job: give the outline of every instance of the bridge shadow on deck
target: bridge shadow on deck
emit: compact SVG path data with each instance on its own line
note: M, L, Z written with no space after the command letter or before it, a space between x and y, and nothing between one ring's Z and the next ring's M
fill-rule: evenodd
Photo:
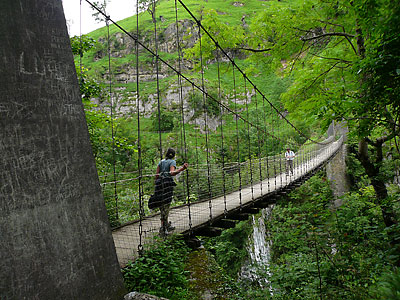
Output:
M233 228L238 220L246 220L250 214L256 213L261 209L275 202L277 198L289 192L302 184L328 163L337 153L342 145L344 139L341 138L321 150L312 158L294 169L294 174L289 176L283 173L256 183L224 196L171 208L169 216L169 219L175 227L174 234L180 234L186 237L200 235L215 236L219 235L224 228ZM124 267L128 262L133 260L138 257L138 249L146 245L154 242L155 238L159 236L160 218L159 214L155 214L130 223L113 231L113 237L120 267Z

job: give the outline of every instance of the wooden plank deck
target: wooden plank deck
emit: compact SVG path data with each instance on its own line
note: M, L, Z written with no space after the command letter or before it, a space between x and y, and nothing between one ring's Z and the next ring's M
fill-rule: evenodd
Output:
M213 219L219 218L225 214L225 205L228 212L236 209L242 205L250 204L248 203L275 192L318 168L336 154L342 144L342 139L331 143L329 147L323 149L312 159L302 165L298 166L294 169L294 175L287 176L283 174L265 180L244 188L240 191L237 191L208 201L193 203L189 206L185 206L175 207L170 210L169 219L176 228L173 233L183 233L189 230L189 210L193 229ZM160 218L159 213L142 219L141 225L142 235L139 234L140 226L140 222L138 221L115 230L112 233L119 263L121 267L138 257L138 244L145 245L153 242L155 238L159 236Z

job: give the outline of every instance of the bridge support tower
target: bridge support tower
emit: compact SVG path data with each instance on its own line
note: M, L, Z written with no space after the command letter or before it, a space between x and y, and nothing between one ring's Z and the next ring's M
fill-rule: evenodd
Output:
M68 35L61 0L4 0L0 5L0 122L0 295L0 299L122 299L125 292L92 152Z

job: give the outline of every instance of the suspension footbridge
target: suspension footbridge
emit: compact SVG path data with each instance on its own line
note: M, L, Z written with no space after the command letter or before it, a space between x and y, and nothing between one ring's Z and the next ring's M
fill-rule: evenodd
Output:
M306 154L301 151L297 153L294 170L293 174L284 172L278 173L273 176L253 183L243 187L239 190L210 199L178 206L170 209L169 219L176 228L173 232L175 234L189 235L206 226L206 227L216 223L220 219L229 218L232 214L244 211L248 208L257 206L257 203L264 201L301 183L309 176L313 174L335 156L342 145L343 137L336 140L332 137L321 146ZM155 238L159 238L160 216L156 213L132 222L114 230L113 237L119 262L121 266L125 266L128 262L133 260L138 257L139 250L146 244L152 244ZM261 162L261 167L267 169L268 164L282 165L281 161L277 163L276 158ZM224 180L229 181L227 173Z
M144 122L143 104L146 100L141 98L141 81L142 56L152 56L152 77L156 87L152 98L158 123L158 148L160 160L167 148L173 145L183 162L189 162L189 168L179 179L174 196L175 200L169 214L169 219L175 228L175 234L192 235L199 234L212 226L217 227L219 221L234 218L258 204L298 185L333 157L342 144L342 139L335 140L334 134L324 140L311 138L287 119L287 114L278 105L271 102L239 66L228 50L221 47L219 42L181 0L169 2L175 12L173 29L177 31L174 43L177 59L174 64L160 53L157 31L157 18L153 10L154 36L147 45L140 37L139 16L138 10L136 33L127 30L111 19L105 12L87 0L85 1L106 20L108 61L109 95L114 172L100 177L109 217L111 224L116 252L121 266L134 259L159 235L160 213L148 210L147 205L150 194L154 188L154 170L145 169L143 162L147 152L142 146L147 133L142 127ZM128 174L118 174L115 167L115 134L113 119L115 112L117 93L113 88L111 64L112 48L110 25L119 30L135 43L136 88L132 98L136 98L133 112L137 120L137 170ZM169 93L175 93L174 109L178 112L179 129L170 135L164 133L162 119L166 103L162 101L162 92L160 88L160 78L168 73L174 74L175 79L171 80ZM196 37L199 51L192 64L198 68L198 72L183 72L184 57L182 45L189 31ZM283 150L289 146L296 151L293 174L286 174ZM191 29L181 30L181 13L192 20ZM207 64L213 64L216 72L206 80ZM204 50L211 49L212 58L205 58ZM190 109L189 101L197 103L195 108ZM214 122L214 130L209 124ZM223 73L225 81L221 79Z

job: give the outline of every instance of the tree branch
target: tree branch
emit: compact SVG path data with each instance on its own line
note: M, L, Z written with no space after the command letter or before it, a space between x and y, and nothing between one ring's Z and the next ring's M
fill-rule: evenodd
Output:
M348 41L356 55L358 53L350 39L350 38L354 38L356 36L343 32L333 32L331 33L324 33L320 35L306 38L307 37L301 37L300 39L303 41L308 41L316 39L319 39L328 36L341 36L345 37L347 41ZM300 30L298 27L297 30ZM309 32L311 31L306 31ZM302 31L304 31L303 29Z
M240 47L235 48L238 50L243 50L257 53L262 52L266 52L272 50L272 48L262 49L256 49L248 48Z
M353 63L350 61L344 60L339 58L335 58L325 57L315 54L311 53L311 55L324 59L332 60L336 60L344 63L351 64Z
M380 119L376 118L368 117L356 117L352 118L345 118L346 121L359 120L363 119L366 120L376 121L384 123L387 123L391 125L395 128L395 127L399 127L400 129L400 125L397 124L389 120Z
M349 34L341 32L334 32L332 33L325 33L320 35L307 38L301 38L302 41L308 41L316 39L319 39L328 36L339 36L350 37L352 38L356 36Z
M341 62L336 62L336 63L332 65L329 69L318 75L308 87L308 89L311 88L311 87L319 78L328 73L338 64Z
M304 41L302 47L300 51L296 57L291 67L290 74L292 73L294 66L298 59L302 53L303 49L305 45L305 43Z
M357 51L354 46L349 37L350 36L345 36L346 39L350 44L352 48L355 53L356 55L357 53Z

